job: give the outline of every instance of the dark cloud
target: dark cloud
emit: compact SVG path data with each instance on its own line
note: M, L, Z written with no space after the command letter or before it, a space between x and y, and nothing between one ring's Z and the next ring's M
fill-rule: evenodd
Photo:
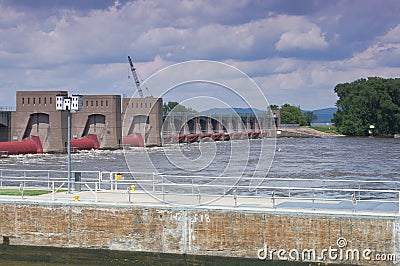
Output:
M292 99L308 104L317 103L324 107L333 105L332 90L335 84L366 76L395 75L400 72L397 58L400 54L400 16L400 0L388 0L384 2L372 0L335 1L311 0L245 0L237 1L225 0L215 1L175 0L163 1L65 0L0 0L0 84L0 91L12 88L31 88L92 87L107 92L105 88L114 88L118 91L125 91L127 86L122 80L128 75L127 55L132 56L144 78L159 69L175 62L197 59L205 59L228 62L239 67L258 80L266 88L273 88L274 98ZM301 98L312 93L316 98L329 93L327 99ZM303 106L310 109L314 106Z
M102 9L107 7L113 5L115 0L56 0L3 0L0 2L8 6L12 6L18 9L31 11L34 10L49 10L68 9L81 10Z
M304 16L315 15L313 14L318 13L322 10L328 10L333 4L334 6L336 1L329 1L307 0L275 0L273 1L265 1L268 5L269 10L276 13L281 14L293 15L298 16Z

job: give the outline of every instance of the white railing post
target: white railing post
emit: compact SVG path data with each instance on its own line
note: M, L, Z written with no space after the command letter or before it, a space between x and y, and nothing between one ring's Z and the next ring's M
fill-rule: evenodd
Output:
M52 182L52 201L56 200L55 199L55 184L53 180Z
M98 200L98 196L97 193L99 184L97 183L95 183L95 194L94 192L95 196L95 201L97 204Z
M198 187L197 191L198 195L198 205L201 205L201 197L200 190Z
M50 189L50 172L48 169L47 173L47 177L48 189Z
M226 181L227 180L223 179L223 183L224 191L223 195L225 196L226 194Z
M104 174L100 171L98 171L98 175L99 189L101 189L102 175Z
M21 196L23 200L24 198L24 184L21 183L19 187L19 191L21 192Z
M153 177L153 192L155 192L155 175L154 171L152 175Z
M312 191L312 203L314 207L315 199L315 192L313 188Z
M272 200L272 207L275 208L275 193L276 192L272 191L271 202Z
M162 190L163 202L165 202L165 197L164 182L164 175L160 176L162 177Z
M113 180L113 173L111 172L109 172L110 186L110 190L113 191L113 185L114 187Z

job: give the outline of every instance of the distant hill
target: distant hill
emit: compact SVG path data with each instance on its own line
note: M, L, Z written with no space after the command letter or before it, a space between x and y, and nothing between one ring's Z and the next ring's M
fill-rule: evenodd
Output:
M317 116L317 120L313 122L315 123L330 123L332 119L335 112L336 114L337 108L335 107L331 108L329 108L319 109L311 111ZM311 112L310 111L302 110L303 113L307 112Z
M202 115L223 114L227 115L238 113L239 114L253 114L253 112L258 113L256 114L266 113L266 111L261 110L257 109L245 108L214 108L207 110L200 113ZM318 123L329 123L333 117L333 115L337 110L337 108L333 107L335 108L329 108L319 109L311 111L312 112L317 116L317 120L313 122ZM306 110L302 110L303 113L307 112L311 112Z
M245 108L214 108L207 110L200 113L202 115L222 114L227 114L225 115L232 114L252 114L256 113L257 114L266 113L266 111L261 110L257 109Z

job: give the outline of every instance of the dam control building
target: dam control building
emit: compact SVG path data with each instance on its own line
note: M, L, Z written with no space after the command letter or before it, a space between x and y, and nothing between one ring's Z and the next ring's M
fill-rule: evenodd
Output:
M120 148L123 143L123 138L135 130L143 132L144 144L148 146L155 145L161 145L160 134L156 132L161 128L162 118L162 99L148 98L122 99L120 95L82 95L82 110L71 113L71 137L72 141L81 139L89 135L96 135L100 148L109 149L113 149ZM67 124L67 111L61 111L56 108L56 101L58 96L68 97L68 91L17 91L16 96L16 107L15 111L10 112L9 134L8 139L13 142L19 142L31 136L38 136L41 142L44 152L61 152L65 151L67 144L68 127ZM123 117L131 122L126 131L124 136L122 128L122 121ZM125 112L122 107L126 108L131 101L131 107L144 107L142 108L129 108L130 112ZM145 133L143 129L148 128ZM3 136L2 140L7 139ZM138 111L137 115L134 111Z

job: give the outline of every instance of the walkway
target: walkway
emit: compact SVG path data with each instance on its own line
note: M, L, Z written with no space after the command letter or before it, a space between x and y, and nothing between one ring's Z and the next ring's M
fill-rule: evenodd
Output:
M38 196L25 196L22 200L21 196L8 196L0 195L0 202L20 202L36 204L49 204L84 205L95 205L100 207L104 205L110 206L111 205L123 207L132 206L138 207L181 208L236 210L242 212L251 211L271 213L271 212L288 213L319 213L337 215L349 214L354 215L381 216L399 216L399 204L392 202L365 202L339 201L301 200L297 199L281 198L272 199L272 198L247 197L241 196L236 198L231 195L217 198L206 196L200 198L201 204L199 205L199 197L195 196L165 195L166 202L163 202L163 196L159 193L156 198L142 191L136 190L133 192L128 192L124 190L118 190L114 191L104 190L95 194L89 191L75 192L69 194L65 192L61 192L55 193L54 198L52 193Z

